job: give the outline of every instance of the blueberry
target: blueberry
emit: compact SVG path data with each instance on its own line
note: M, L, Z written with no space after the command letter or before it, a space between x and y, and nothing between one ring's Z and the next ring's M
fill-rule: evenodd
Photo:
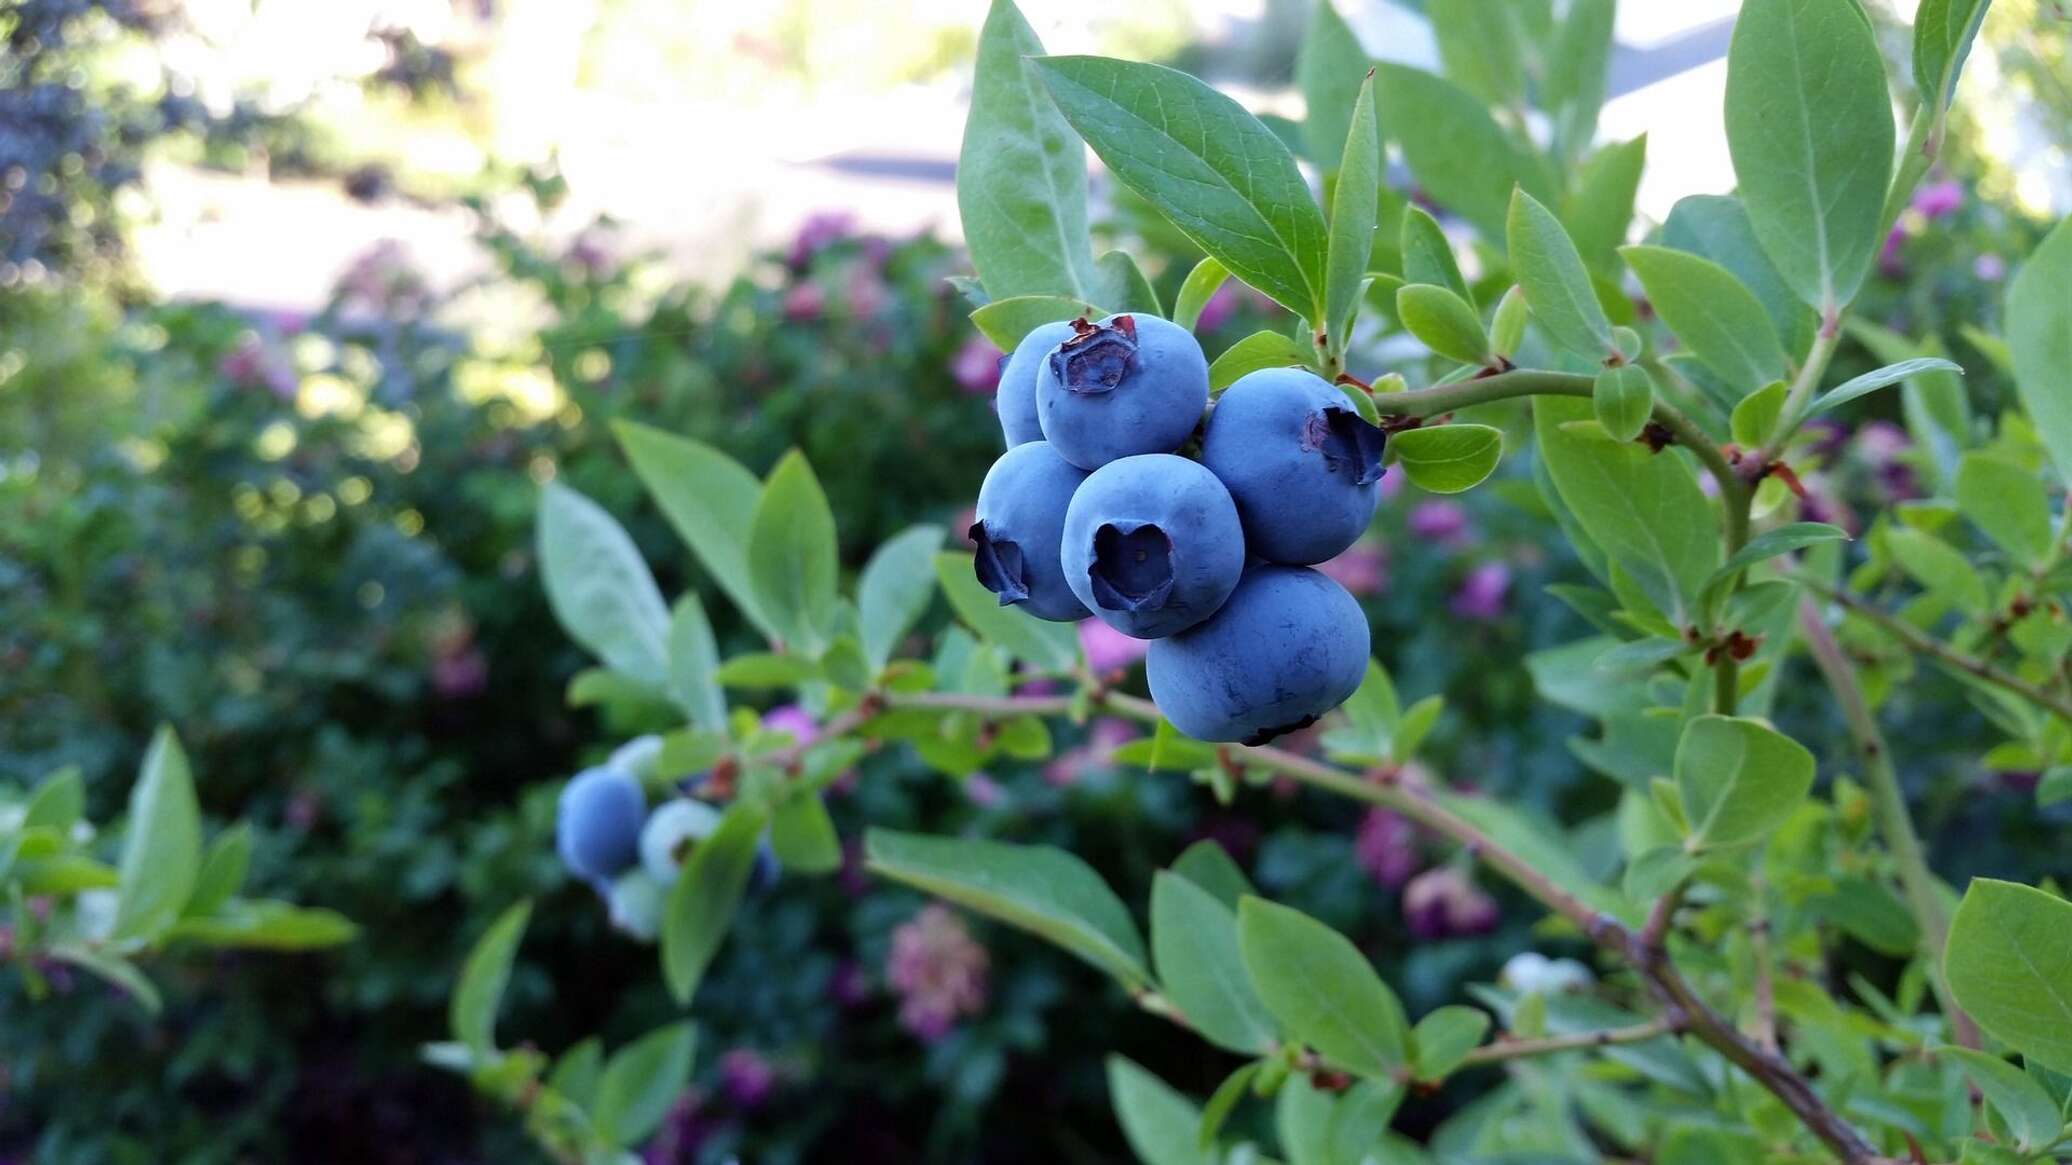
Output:
M1266 369L1239 378L1218 400L1205 430L1200 459L1225 484L1237 506L1251 553L1269 561L1305 565L1324 561L1347 549L1368 527L1378 502L1384 432L1361 418L1340 390L1318 377L1298 369Z
M1245 546L1237 512L1227 491L1209 470L1194 462L1172 454L1143 454L1112 461L1089 476L1073 497L1065 518L1062 557L1065 577L1080 600L1112 628L1139 639L1155 639L1184 630L1213 615L1235 588L1244 566Z
M1168 321L1147 315L1115 315L1095 325L1075 324L1078 332L1051 351L1038 368L1036 398L1043 435L1067 461L1091 471L1125 455L1173 452L1192 434L1208 401L1207 363L1192 333Z
M1029 332L1003 362L997 387L995 405L1007 447L1011 448L1043 439L1037 408L1037 387L1038 369L1050 352L1075 334L1072 322L1064 321L1041 325Z
M1147 676L1151 694L1161 713L1181 732L1200 740L1257 744L1309 724L1350 697L1364 678L1370 645L1369 630L1357 601L1335 582L1311 568L1259 563L1249 568L1219 613L1198 627L1149 646Z
M601 888L636 862L645 809L644 797L638 779L623 770L607 766L583 770L568 783L559 796L556 827L557 851L570 873Z
M607 767L620 769L644 781L651 777L662 751L662 741L660 735L648 734L627 741L612 752L606 762Z
M622 875L613 882L605 896L611 926L643 942L652 941L657 933L665 899L665 888L642 869L635 868Z
M1054 621L1077 621L1088 613L1066 581L1058 560L1067 507L1087 473L1063 460L1047 442L1035 441L1010 448L989 470L980 491L969 537L976 543L975 570L979 582L999 597L1001 605L1017 604L1036 617Z
M719 824L721 814L709 804L686 798L677 798L664 803L650 813L640 833L638 846L640 860L649 876L656 882L665 885L673 883L698 843L709 837Z

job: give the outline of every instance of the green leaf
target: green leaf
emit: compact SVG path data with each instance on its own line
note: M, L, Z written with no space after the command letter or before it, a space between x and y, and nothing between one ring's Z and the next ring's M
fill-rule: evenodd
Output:
M588 1110L594 1105L603 1069L602 1041L598 1036L589 1036L567 1049L557 1060L547 1078L547 1087L566 1098L580 1108Z
M1177 294L1172 322L1191 331L1195 330L1202 310L1229 278L1229 271L1213 257L1204 257L1190 271Z
M1342 152L1346 144L1359 91L1373 63L1355 35L1337 11L1332 0L1316 0L1296 60L1296 81L1307 106L1302 130L1307 154L1323 174L1332 175L1339 169Z
M1767 531L1754 537L1723 564L1705 586L1708 591L1732 576L1736 572L1771 558L1829 541L1847 540L1848 536L1845 530L1829 524L1813 522L1797 522Z
M1141 1067L1118 1054L1107 1057L1107 1078L1111 1104L1132 1152L1146 1165L1215 1165L1218 1155L1200 1146L1198 1136L1202 1115L1189 1099Z
M2068 326L2067 304L2072 302L2072 216L2060 221L2027 260L2008 287L2004 327L2017 372L2015 380L2018 394L2062 480L2072 480L2072 395L2062 384L2066 369L2072 368L2072 326Z
M1245 375L1265 368L1298 367L1316 371L1313 348L1280 332L1262 329L1234 343L1212 362L1209 369L1211 394L1217 394Z
M1053 671L1070 669L1079 659L1077 633L1071 624L1042 621L1012 606L1000 606L997 597L977 582L970 553L940 552L934 558L937 580L956 614L983 639L1040 668Z
M1645 133L1629 141L1605 145L1584 161L1576 176L1574 187L1564 199L1562 218L1583 260L1595 271L1610 271L1615 265L1632 219L1635 197L1645 163L1646 139Z
M1403 1098L1403 1086L1393 1081L1365 1080L1338 1094L1318 1087L1307 1075L1295 1073L1282 1083L1276 1095L1275 1122L1282 1148L1292 1165L1363 1165L1380 1160L1373 1154Z
M1262 1067L1262 1061L1255 1060L1246 1062L1230 1073L1214 1092L1202 1110L1197 1137L1197 1146L1206 1151L1213 1147L1224 1124L1232 1111L1249 1093L1253 1082Z
M2043 567L2052 557L2054 540L2049 502L2042 482L2035 474L2009 460L1979 450L1962 456L1954 487L1960 510L2001 548L2031 569ZM2072 312L2068 312L2068 324L2072 324Z
M2037 805L2046 806L2062 801L2072 800L2072 765L2059 765L2046 770L2039 781L2036 791Z
M1490 330L1492 348L1500 355L1508 358L1516 354L1523 339L1530 312L1522 289L1514 284L1501 297L1494 312Z
M1385 1078L1406 1061L1405 1024L1400 1003L1353 944L1337 932L1295 910L1255 897L1241 900L1237 911L1239 944L1246 969L1261 1001L1287 1032L1336 1065L1360 1075Z
M1256 893L1247 877L1220 843L1204 838L1188 846L1173 864L1172 872L1190 881L1207 892L1233 913L1242 897Z
M1507 222L1509 258L1534 318L1555 345L1596 364L1616 351L1610 325L1575 246L1552 212L1521 188L1513 192Z
M1483 1039L1490 1027L1490 1015L1476 1008L1458 1005L1442 1006L1426 1015L1414 1026L1412 1044L1416 1051L1416 1075L1420 1080L1437 1081L1450 1074Z
M1668 892L1690 875L1697 860L1677 845L1665 845L1643 851L1629 862L1622 879L1622 890L1628 897L1642 901L1655 899Z
M755 605L747 558L748 536L763 483L733 459L713 447L623 419L614 423L614 431L633 468L673 528L743 616L769 636L771 629Z
M785 867L807 874L826 874L840 868L842 859L840 839L822 798L816 793L803 791L787 797L778 804L771 819L770 840L775 855Z
M1374 110L1372 75L1360 86L1333 193L1324 284L1323 329L1343 348L1351 327L1374 244L1377 221L1377 199L1383 175L1382 141Z
M990 298L996 301L1023 295L1093 296L1101 284L1088 236L1086 155L1068 125L1050 101L1030 59L1041 55L1044 47L1010 0L994 0L980 34L973 88L956 171L958 205L967 250Z
M1922 100L1939 118L1951 102L1958 77L1989 6L1989 0L1922 0L1915 12L1912 57L1914 81Z
M668 611L643 558L628 535L603 507L558 482L550 482L542 490L537 537L542 577L552 609L566 633L613 670L645 684L659 686L667 682Z
M774 468L753 514L748 549L750 572L759 607L786 646L810 655L819 655L831 636L837 609L838 553L834 518L827 499L803 453L793 449Z
M1907 906L1894 891L1879 881L1857 876L1844 876L1836 879L1833 890L1809 899L1808 905L1816 916L1828 920L1865 945L1894 957L1906 957L1919 951L1922 934L1918 923Z
M1076 319L1100 319L1111 313L1083 299L1041 295L1029 295L996 299L970 312L968 318L987 340L1005 352L1013 352L1030 331L1045 324Z
M529 918L532 903L528 900L516 903L502 912L470 949L449 1004L449 1026L454 1039L482 1058L495 1052L494 1025L515 955Z
M1892 364L1858 376L1825 393L1814 404L1807 415L1819 415L1882 388L1926 372L1941 371L1961 374L1963 370L1953 362L1941 358L1923 357Z
M821 678L821 669L813 660L797 655L770 653L750 653L733 657L719 667L712 678L726 687L758 689L793 687Z
M1625 568L1664 611L1681 617L1719 562L1720 546L1712 510L1687 464L1672 455L1652 455L1639 445L1616 445L1573 434L1564 425L1591 417L1591 401L1545 396L1534 399L1536 433L1542 458L1562 501L1593 542Z
M1702 256L1720 265L1753 294L1771 320L1774 332L1787 351L1804 351L1814 337L1815 312L1803 305L1764 252L1742 203L1732 196L1700 195L1680 198L1663 224L1662 241L1666 246Z
M1609 64L1613 44L1614 0L1571 0L1547 62L1547 78L1541 104L1552 114L1553 144L1557 156L1567 161L1580 157L1595 137L1598 116L1606 96Z
M1758 842L1793 814L1809 793L1815 772L1815 758L1801 745L1757 720L1708 714L1693 718L1685 727L1677 747L1673 770L1684 813L1691 825L1690 848L1734 846Z
M75 766L69 766L50 775L38 783L24 808L18 829L25 831L40 827L48 828L60 836L69 836L84 811L84 783L80 770Z
M1491 241L1504 238L1507 208L1514 187L1522 186L1537 197L1552 197L1552 184L1543 169L1522 154L1475 96L1436 76L1401 64L1378 64L1374 91L1383 131L1400 143L1406 164L1417 182L1435 202L1459 214Z
M1735 441L1751 449L1761 448L1775 433L1788 399L1788 388L1783 380L1773 380L1768 385L1745 396L1734 407L1730 416L1730 432Z
M1413 204L1406 204L1400 228L1400 243L1403 277L1406 284L1429 284L1450 290L1465 303L1473 304L1472 294L1460 270L1450 243L1436 219L1424 209Z
M1410 480L1421 488L1436 493L1457 493L1479 484L1493 472L1501 456L1503 440L1501 431L1487 425L1455 423L1402 431L1390 437L1390 443Z
M126 835L119 865L116 914L111 935L117 939L150 939L163 932L180 914L197 880L201 854L199 812L187 758L171 728L161 726L150 745L130 795Z
M1707 258L1660 246L1631 246L1619 252L1638 277L1655 312L1691 353L1739 394L1747 394L1776 381L1787 372L1788 359L1762 303L1731 271Z
M1989 879L1973 879L1952 920L1944 954L1944 971L1957 1002L1983 1029L2047 1068L2072 1074L2072 903L2030 886Z
M1541 874L1594 909L1637 924L1636 909L1613 888L1605 884L1581 861L1575 840L1553 828L1544 826L1524 811L1488 797L1472 797L1437 791L1434 796L1448 809L1471 822L1498 845L1520 857Z
M232 899L206 915L183 917L167 933L168 941L191 942L211 947L291 951L316 949L340 945L356 938L359 929L344 916L328 909L298 907L290 903L270 899L252 900Z
M2021 1069L1997 1057L1963 1047L1945 1046L1937 1049L1935 1055L1956 1060L1985 1097L2006 1121L2022 1153L2036 1152L2055 1143L2065 1122L2058 1106L2047 1091Z
M1490 106L1507 107L1523 104L1526 69L1520 55L1519 28L1514 24L1510 0L1427 0L1425 10L1446 76Z
M252 845L252 832L249 824L241 822L219 834L209 846L193 889L182 911L183 916L201 916L214 912L241 888L248 869Z
M1468 303L1452 291L1436 285L1412 283L1398 288L1396 294L1397 314L1404 327L1436 354L1465 364L1494 366L1495 361L1489 339L1478 316Z
M667 643L670 693L691 723L707 731L724 732L727 727L727 711L724 693L720 689L720 660L717 642L702 603L695 592L687 591L678 600L671 614Z
M1162 871L1155 875L1151 899L1151 946L1160 987L1198 1033L1209 1042L1233 1052L1256 1055L1270 1052L1278 1035L1273 1020L1251 988L1239 950L1234 912L1208 891L1178 874Z
M869 868L881 875L969 907L1043 937L1120 980L1127 989L1136 990L1149 984L1144 947L1126 908L1092 868L1077 857L1059 849L962 838L932 837L872 828L865 837Z
M738 800L726 809L718 826L693 852L668 894L660 934L661 959L665 983L678 1004L688 1006L707 967L726 936L752 873L756 851L765 823L765 813L753 803Z
M1105 163L1116 179L1152 204L1186 236L1240 278L1300 315L1318 319L1323 300L1324 220L1286 147L1242 106L1186 74L1162 66L1082 56L1043 57L1035 62L1060 110Z
M1856 295L1879 246L1880 220L1895 155L1894 130L1884 66L1868 21L1851 0L1748 0L1739 12L1729 50L1725 101L1728 144L1743 201L1758 240L1784 279L1803 301L1831 317Z
M658 1127L672 1105L688 1085L696 1042L695 1028L689 1020L659 1028L623 1048L612 1056L603 1070L591 1116L597 1131L614 1146L629 1147L646 1139Z
M156 988L135 964L119 956L75 946L57 945L48 950L50 958L77 966L94 974L126 993L148 1013L155 1016L162 1011L162 999Z
M1895 526L1884 531L1885 544L1905 572L1928 591L1946 598L1968 611L1981 611L1987 604L1987 592L1983 580L1961 553L1939 538L1913 527Z
M883 669L904 637L927 610L935 594L934 555L945 537L941 526L918 525L906 529L879 547L862 571L858 585L861 636L866 655L874 669Z
M1593 388L1593 408L1597 420L1612 437L1622 442L1637 438L1651 417L1654 401L1652 384L1645 369L1630 363L1605 368L1598 373Z
M1102 280L1099 296L1103 302L1113 304L1117 312L1134 312L1163 317L1164 311L1156 291L1136 261L1125 251L1111 250L1102 254L1097 264Z
M1370 658L1361 685L1340 708L1347 724L1323 733L1322 742L1329 756L1348 764L1378 765L1391 760L1395 749L1395 736L1402 719L1399 701L1387 672L1377 661Z

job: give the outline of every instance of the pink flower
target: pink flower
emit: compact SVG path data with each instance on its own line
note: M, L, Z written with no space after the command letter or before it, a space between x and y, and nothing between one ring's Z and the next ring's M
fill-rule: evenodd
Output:
M1417 870L1420 857L1415 842L1415 833L1407 819L1392 811L1376 807L1369 810L1362 819L1355 841L1355 858L1358 865L1384 887L1394 888L1403 885Z
M966 795L973 804L982 809L994 809L1005 803L1008 798L1005 789L984 772L976 772L966 778L963 785Z
M1975 258L1972 267L1974 277L1985 282L1997 282L2006 276L2008 268L2004 257L1994 253L1984 253Z
M892 295L890 288L872 268L858 267L851 277L846 290L847 304L850 314L857 319L873 319L882 314L891 301Z
M1469 572L1449 601L1449 610L1458 617L1491 622L1504 614L1511 574L1504 562L1496 561L1479 565Z
M1138 737L1139 733L1134 723L1117 717L1103 717L1092 721L1086 744L1059 753L1044 768L1046 782L1058 787L1070 786L1089 772L1109 764L1115 750L1123 744Z
M1419 539L1451 544L1464 539L1470 528L1469 517L1464 507L1450 499L1440 498L1419 502L1411 511L1407 523L1410 533Z
M764 713L761 719L761 727L768 731L789 734L797 745L810 745L819 738L819 725L812 715L796 704L786 704L774 707Z
M1895 225L1887 235L1879 251L1876 263L1879 274L1884 278L1896 280L1905 277L1906 269L1901 253L1908 234L1903 226Z
M1400 465L1391 465L1384 472L1379 484L1379 496L1385 502L1399 495L1406 479Z
M1145 657L1148 649L1148 642L1127 636L1097 618L1089 617L1077 623L1078 638L1089 669L1098 675L1129 666Z
M1240 294L1236 283L1226 281L1203 305L1197 317L1195 332L1199 335L1211 332L1229 319L1238 308Z
M986 1001L988 958L985 948L973 939L959 916L941 903L931 903L894 931L885 974L888 985L901 999L899 1014L902 1025L925 1042L935 1042L948 1033L960 1018L982 1012Z
M783 300L783 312L787 319L798 322L817 318L824 310L825 297L818 285L811 282L801 282L788 289Z
M1828 482L1821 475L1803 475L1801 480L1808 494L1799 502L1799 517L1805 521L1826 523L1840 527L1853 536L1859 531L1860 525L1853 511L1836 497Z
M729 1099L742 1109L757 1108L767 1100L776 1087L778 1075L774 1067L760 1054L748 1048L734 1048L725 1053L721 1060L720 1071L724 1087Z
M973 395L991 394L998 385L1004 355L983 337L974 336L965 342L952 357L951 374L962 390Z
M848 236L854 226L854 216L845 210L812 214L802 223L789 251L788 259L793 268L801 268L816 254L827 246Z
M1921 187L1914 195L1911 201L1911 208L1929 219L1944 217L1954 213L1962 207L1965 195L1964 187L1956 180L1945 180Z
M296 395L299 385L292 362L283 350L252 332L246 332L240 337L237 347L222 359L218 370L227 380L241 388L263 388L283 400L292 400Z
M432 686L437 695L450 700L462 699L483 693L487 686L487 661L478 649L469 646L458 651L440 655L432 664Z
M1317 570L1338 582L1356 597L1377 594L1385 587L1387 579L1386 556L1381 546L1373 541L1363 539L1356 542L1338 555L1318 565Z
M1402 906L1407 927L1415 938L1429 940L1489 933L1498 922L1498 909L1494 900L1478 888L1459 869L1440 867L1425 872L1412 879L1403 889Z
M1892 422L1881 420L1871 420L1862 424L1855 433L1854 446L1857 456L1872 467L1883 467L1911 447L1911 441L1905 430Z

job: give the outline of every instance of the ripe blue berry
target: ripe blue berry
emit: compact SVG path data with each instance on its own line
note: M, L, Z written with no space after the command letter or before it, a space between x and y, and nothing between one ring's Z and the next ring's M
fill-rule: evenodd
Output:
M1037 408L1037 381L1039 367L1052 350L1076 333L1070 321L1063 321L1038 326L1027 334L1003 364L997 388L995 405L1007 447L1011 448L1043 439Z
M1378 502L1384 432L1361 418L1339 389L1304 370L1280 368L1256 371L1238 379L1218 400L1203 435L1201 461L1225 484L1237 506L1251 554L1273 562L1308 565L1329 559L1349 547L1368 527Z
M1037 441L1011 447L989 470L980 491L969 537L976 543L975 572L980 583L999 597L1001 605L1017 604L1036 617L1054 621L1077 621L1088 613L1066 581L1060 565L1059 548L1068 504L1087 473L1061 459L1047 442Z
M1144 640L1171 635L1210 617L1228 598L1244 569L1245 545L1236 509L1223 485L1201 465L1173 454L1141 454L1109 462L1086 479L1072 499L1065 518L1062 557L1064 574L1076 596L1104 622L1125 634Z
M720 812L705 802L679 797L659 806L649 816L639 836L639 857L648 875L656 882L665 886L673 883L698 843L709 837L719 824Z
M574 875L604 890L610 881L635 863L645 810L644 796L638 779L622 770L606 766L586 770L573 778L563 790L558 801L556 829L557 850L565 866Z
M1208 401L1207 363L1192 333L1168 321L1147 315L1115 315L1095 325L1075 324L1079 331L1052 350L1038 368L1036 396L1043 435L1067 461L1090 471L1126 455L1173 452L1192 434Z
M1370 645L1369 630L1356 600L1334 581L1310 568L1261 563L1251 566L1220 611L1195 629L1150 644L1146 678L1159 711L1182 733L1203 741L1259 743L1309 724L1351 696L1364 678Z

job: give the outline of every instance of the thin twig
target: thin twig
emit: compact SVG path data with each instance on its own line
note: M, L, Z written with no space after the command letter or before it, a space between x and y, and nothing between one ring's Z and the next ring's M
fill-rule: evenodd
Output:
M1473 1049L1459 1062L1462 1067L1480 1066L1517 1058L1575 1050L1584 1050L1646 1041L1679 1030L1669 1019L1658 1019L1625 1027L1559 1035L1533 1039L1501 1039Z
M1985 661L1959 651L1854 595L1810 576L1796 575L1794 579L1811 591L1857 614L1903 642L1910 648L1956 670L2016 695L2072 724L2072 703Z

